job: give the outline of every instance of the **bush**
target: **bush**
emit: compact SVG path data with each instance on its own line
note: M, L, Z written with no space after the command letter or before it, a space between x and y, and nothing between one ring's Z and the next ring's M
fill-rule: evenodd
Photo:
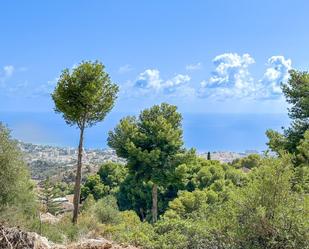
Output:
M112 196L107 196L97 202L95 206L95 210L96 218L97 216L99 222L106 224L116 224L120 222L120 217L116 199Z

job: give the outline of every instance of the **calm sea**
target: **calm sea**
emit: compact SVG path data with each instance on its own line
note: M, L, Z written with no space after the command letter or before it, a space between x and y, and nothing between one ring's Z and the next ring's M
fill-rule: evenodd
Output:
M195 147L199 152L212 151L230 151L241 152L247 150L256 150L261 151L266 149L266 140L265 131L270 128L280 131L282 126L288 126L290 121L286 114L193 114L185 113L183 117L184 140L186 148ZM19 113L15 112L11 113L5 112L0 112L0 121L6 124L12 131L13 137L20 140L33 143L75 147L78 143L78 130L65 124L60 115L52 113ZM94 127L90 128L86 131L85 148L107 148L106 142L108 131L114 128L121 118L127 115L121 113L110 113L103 122Z

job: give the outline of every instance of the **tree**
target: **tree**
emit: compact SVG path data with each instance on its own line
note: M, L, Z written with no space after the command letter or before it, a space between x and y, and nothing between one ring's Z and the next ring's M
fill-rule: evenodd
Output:
M122 119L115 129L109 133L108 144L111 148L115 149L118 156L126 158L128 162L127 165L131 174L134 174L137 179L152 182L152 218L153 222L157 222L158 210L158 185L165 185L169 177L175 166L172 162L173 157L182 150L183 141L182 138L181 115L177 111L177 107L163 102L161 105L156 105L141 112L138 118L133 117L129 117Z
M251 154L247 156L242 158L238 158L234 160L233 161L231 164L233 167L238 168L243 168L252 169L259 166L260 165L262 161L262 157L258 154Z
M57 203L54 199L57 197L58 197L55 192L49 178L46 178L44 182L44 185L42 193L40 197L40 198L42 201L45 208L46 213L47 212L55 215L59 210L60 212L60 206L58 201Z
M294 70L290 70L290 77L287 83L282 84L282 90L285 96L287 101L291 106L288 110L289 117L293 120L291 126L284 130L284 134L282 136L280 133L270 130L266 133L269 139L268 145L273 151L278 152L283 149L291 153L297 153L297 147L300 142L304 137L304 133L309 129L309 72L302 72Z
M309 192L309 130L307 130L304 135L304 138L302 139L297 147L297 155L295 159L297 163L298 167L295 168L295 173L293 181L293 188L299 192L304 192L308 194Z
M81 189L81 200L85 200L90 193L94 198L96 200L103 198L103 197L111 194L115 195L118 191L121 184L124 180L127 174L127 168L123 164L111 162L107 162L102 164L97 173L93 175L89 175L86 180Z
M10 132L0 121L0 211L7 206L19 206L26 209L30 212L30 206L34 206L34 200L33 185L30 181L30 177L25 163L22 158L22 154L18 147L17 142L11 138Z
M107 162L103 164L102 164L98 172L98 176L99 175L102 182L105 186L108 186L108 194L114 194L118 189L120 185L124 180L127 175L127 168L123 164L111 162Z
M81 199L84 200L88 197L89 194L91 194L94 198L96 200L100 199L107 195L108 193L108 186L106 186L101 182L100 177L98 174L96 174L88 176L85 182L81 188Z
M71 71L69 69L65 69L60 76L56 87L52 95L55 105L55 111L61 113L67 124L72 126L75 125L79 128L80 132L78 151L78 155L76 177L74 191L74 199L73 224L77 222L80 198L81 171L82 165L82 156L84 133L85 128L90 127L104 119L107 114L113 107L118 89L117 85L112 83L108 74L104 70L104 65L99 62L92 62L88 61L82 63Z
M207 154L207 160L211 160L211 153L209 151Z

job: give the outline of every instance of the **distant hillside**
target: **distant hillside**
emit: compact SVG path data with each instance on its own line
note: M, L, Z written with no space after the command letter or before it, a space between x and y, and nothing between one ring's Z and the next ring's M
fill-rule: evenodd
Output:
M76 160L77 160L77 149L70 147L61 147L46 145L38 145L19 141L19 146L23 153L25 160L29 166L32 178L38 180L43 180L47 177L54 177L67 182L74 181ZM123 163L125 163L124 159L117 157L115 151L108 149L85 149L83 156L83 165L84 163L83 171L84 175L88 173L92 173L96 172L101 164L108 161ZM223 162L231 162L238 158L244 157L250 154L259 153L256 151L247 151L243 153L231 152L211 152L211 159ZM200 156L207 158L207 153L201 153Z
M68 178L74 178L74 172L77 159L77 149L69 147L60 147L45 145L37 145L29 143L24 143L19 140L19 146L21 150L24 154L24 158L29 166L31 173L32 178L38 180L43 180L48 176L52 176L66 179L70 182L72 180ZM83 156L84 172L96 172L99 166L104 162L110 161L114 162L125 163L125 160L118 157L114 151L109 149L102 150L98 149L85 149Z
M247 150L249 151L241 152L231 152L225 151L211 152L211 159L214 160L218 160L218 161L227 163L231 162L236 159L239 158L245 157L251 154L259 154L259 152L254 150ZM200 156L207 158L207 153L201 153Z

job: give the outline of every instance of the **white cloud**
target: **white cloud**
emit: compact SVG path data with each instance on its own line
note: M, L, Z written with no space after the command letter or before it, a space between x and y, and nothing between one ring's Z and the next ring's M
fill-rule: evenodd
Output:
M133 70L132 66L128 64L124 65L120 67L119 66L118 73L120 74L124 74L129 72Z
M217 56L213 59L213 63L215 66L215 70L211 73L211 77L206 81L201 82L201 87L199 90L199 95L203 97L207 97L209 96L222 98L231 97L236 97L236 98L249 96L255 89L254 81L250 74L248 67L255 62L253 58L248 54L239 55L236 53L226 53Z
M6 81L12 76L15 70L14 66L10 65L5 65L7 66L4 66L2 70L0 68L0 87L4 87L6 85Z
M4 66L3 70L4 70L5 77L9 77L12 76L15 70L14 66L10 65L6 65L8 66Z
M248 67L256 61L248 54L239 55L235 53L226 53L221 55L216 56L213 61L215 68L208 80L203 80L200 84L200 88L197 93L201 97L213 97L221 99L232 98L270 99L281 97L281 90L280 83L285 82L288 78L292 63L290 59L286 59L282 56L273 56L268 59L267 66L268 66L261 80L255 80L251 75Z
M135 84L136 87L144 89L149 89L160 90L162 87L162 79L160 78L160 74L159 70L155 69L148 69L141 73L140 73Z
M135 83L135 87L144 90L146 90L158 92L162 91L166 93L173 92L178 88L183 85L189 82L191 78L187 75L179 74L175 75L173 78L165 80L162 79L160 75L160 71L157 69L148 69L141 73L140 73Z
M171 88L179 86L185 83L190 81L190 76L186 75L179 74L177 75L171 79L167 80L163 85L164 88Z
M289 77L289 72L292 68L292 64L291 59L287 59L286 60L284 56L273 56L268 59L267 64L268 67L265 72L263 77L260 81L262 88L263 86L263 91L264 97L269 98L281 95L282 91L281 90L280 84L287 81Z
M203 63L199 62L195 64L192 64L186 65L186 70L191 71L200 70L202 68L202 64Z

